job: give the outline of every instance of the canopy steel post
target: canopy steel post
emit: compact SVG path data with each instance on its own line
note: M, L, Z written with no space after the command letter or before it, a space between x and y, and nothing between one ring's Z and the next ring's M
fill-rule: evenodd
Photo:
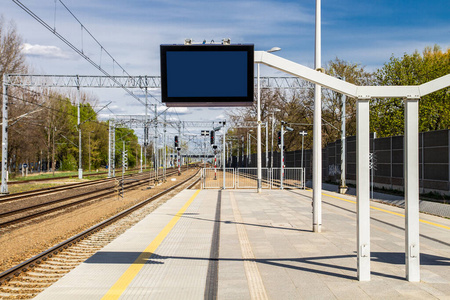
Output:
M369 99L357 100L357 134L356 147L357 187L357 246L357 276L359 281L370 281L370 181L369 158L370 147L369 124Z
M8 90L7 81L8 79L6 74L3 74L3 94L2 117L2 171L1 194L8 194L8 188L7 184L8 176L7 164L8 158L8 94L7 96Z
M322 220L321 196L322 184L322 155L321 116L321 86L315 83L314 119L313 126L313 232L321 232ZM321 0L316 0L315 44L315 69L318 70L321 68Z
M405 201L405 240L406 272L406 280L416 282L420 282L420 263L419 240L419 138L418 123L419 99L405 99L405 128L404 147Z
M258 62L257 67L257 193L261 193L262 187L261 189L262 173L261 165L262 163L261 142L261 120L260 99L260 65Z

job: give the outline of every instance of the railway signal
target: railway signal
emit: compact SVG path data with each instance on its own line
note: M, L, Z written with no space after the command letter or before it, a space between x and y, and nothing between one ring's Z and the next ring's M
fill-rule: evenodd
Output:
M175 136L174 139L174 147L176 148L180 147L179 146L178 136Z
M210 132L210 144L213 145L215 144L215 132L216 131L212 130Z

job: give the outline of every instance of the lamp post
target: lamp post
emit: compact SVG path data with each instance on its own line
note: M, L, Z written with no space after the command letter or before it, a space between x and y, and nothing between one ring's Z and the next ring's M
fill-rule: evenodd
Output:
M262 161L261 155L262 157L261 148L261 116L260 101L261 103L260 96L261 96L260 89L261 91L260 82L260 65L258 62L257 67L257 125L257 179L257 192L260 193L262 188L261 187L262 178L261 159ZM266 51L270 53L274 52L279 51L282 49L278 47L273 47L269 50Z

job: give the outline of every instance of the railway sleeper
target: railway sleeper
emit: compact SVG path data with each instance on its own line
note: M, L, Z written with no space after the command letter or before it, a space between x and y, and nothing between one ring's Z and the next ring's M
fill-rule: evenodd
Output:
M72 268L63 269L58 267L59 268L49 267L45 266L45 268L43 267L39 267L35 268L36 271L44 273L47 273L51 271L52 273L59 274L64 274L70 271Z
M32 281L22 279L23 280L18 281L18 280L13 281L12 279L9 283L9 287L14 287L35 288L44 289L53 283L57 281L55 280L54 280L50 282L50 280L42 281L36 281L32 280Z
M36 272L34 269L33 271L27 272L25 276L23 277L38 278L51 279L55 279L57 280L61 278L61 276L53 274L46 272Z
M19 286L20 287L9 286L7 287L0 287L0 292L3 293L11 294L15 295L19 294L20 295L31 294L35 294L39 293L44 289L34 288L26 288Z
M77 265L80 263L80 260L76 260L70 259L72 260L54 260L46 262L47 265L59 266L70 265L70 266Z
M20 280L19 282L19 279L13 279L20 283L21 282L34 283L53 283L59 280L60 278L60 276L46 276L42 274L38 277L30 276L29 275L20 277ZM12 279L8 284L14 281Z

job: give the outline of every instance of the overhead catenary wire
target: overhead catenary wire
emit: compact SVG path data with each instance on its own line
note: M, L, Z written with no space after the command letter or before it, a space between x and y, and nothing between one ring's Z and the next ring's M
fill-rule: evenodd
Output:
M56 21L53 28L47 23L38 16L31 10L19 0L11 0L16 4L48 30L51 32L68 46L92 65L101 72L108 77L123 89L130 95L142 104L146 105L140 98L122 84L105 70L98 64L94 62L91 58L86 55L84 51L79 49L72 43L60 34L56 29ZM59 1L64 7L73 17L80 25L92 38L100 47L102 51L103 51L110 57L113 62L113 68L115 64L121 69L123 73L130 77L130 75L105 48L100 43L80 21L61 0ZM151 97L158 101L154 96L150 94Z

